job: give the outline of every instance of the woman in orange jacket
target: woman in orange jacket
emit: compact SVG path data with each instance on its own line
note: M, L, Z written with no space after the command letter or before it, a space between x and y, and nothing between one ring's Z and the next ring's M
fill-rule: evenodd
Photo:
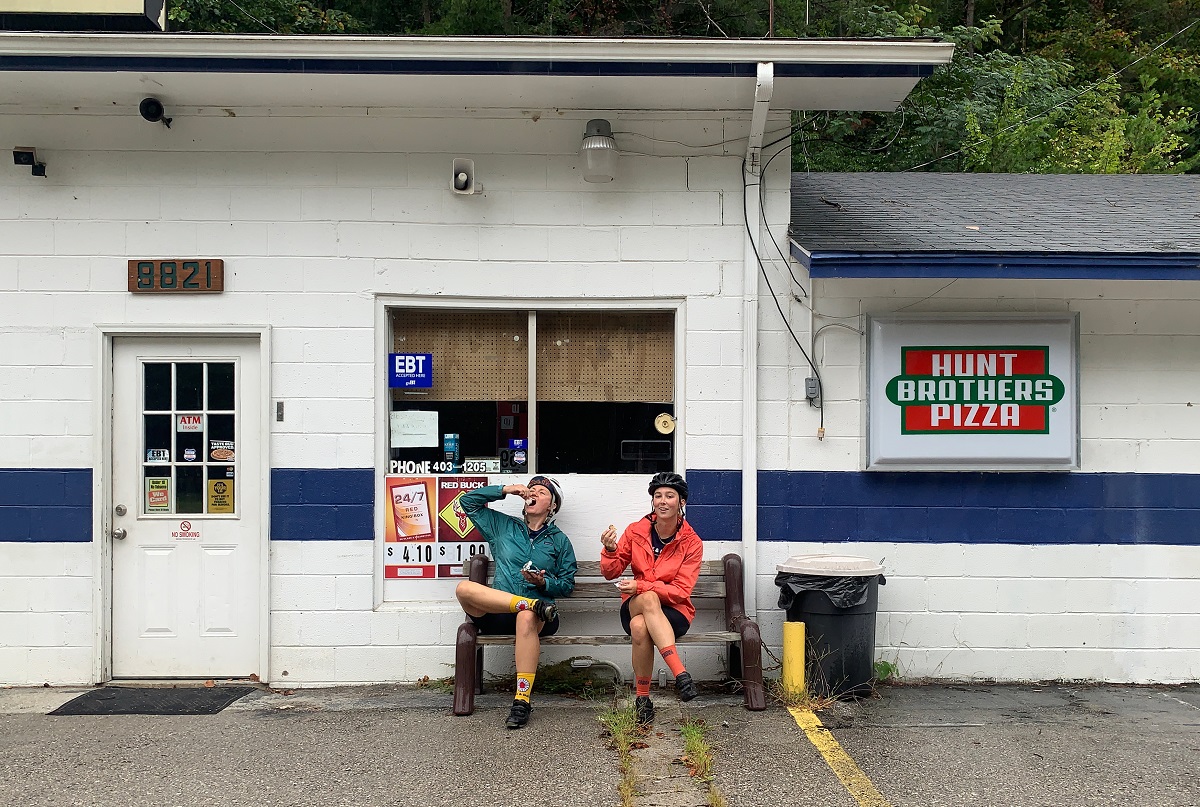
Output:
M689 487L682 476L665 471L655 475L649 484L652 512L626 528L619 541L612 525L602 535L601 571L607 580L617 578L631 565L634 577L622 579L615 583L623 598L621 613L622 626L632 639L632 659L636 685L635 716L640 726L653 723L654 708L649 696L655 646L675 677L675 688L680 699L687 702L698 695L697 687L676 652L675 640L686 633L696 613L690 597L697 580L703 556L702 541L683 517Z

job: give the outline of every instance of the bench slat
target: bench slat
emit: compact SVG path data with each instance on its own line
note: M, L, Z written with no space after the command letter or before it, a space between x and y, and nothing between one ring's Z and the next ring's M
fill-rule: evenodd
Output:
M599 560L578 561L577 577L602 577ZM724 569L722 561L716 560L702 561L700 572L701 577L708 576L723 577ZM626 570L625 576L630 576L630 571Z
M548 645L629 645L630 638L622 633L617 635L558 635L541 638L541 644ZM678 644L716 644L740 641L739 633L726 631L711 631L685 635L677 639ZM511 645L515 638L510 635L482 635L477 638L478 645Z
M561 598L560 602L567 600L579 600L598 599L603 600L616 599L620 597L620 593L611 582L583 582L576 584L574 591L570 598ZM692 598L723 598L725 594L724 582L698 581L692 592Z

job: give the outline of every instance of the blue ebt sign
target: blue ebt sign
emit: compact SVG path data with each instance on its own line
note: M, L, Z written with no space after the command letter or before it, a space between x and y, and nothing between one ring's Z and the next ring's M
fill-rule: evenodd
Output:
M389 355L389 388L432 388L432 354L424 353L394 353Z

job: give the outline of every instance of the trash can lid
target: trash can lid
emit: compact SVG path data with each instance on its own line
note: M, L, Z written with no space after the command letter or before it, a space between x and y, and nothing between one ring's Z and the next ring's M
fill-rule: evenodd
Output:
M778 572L819 576L835 576L862 577L882 574L884 570L881 564L866 558L853 556L826 554L794 555L776 566Z

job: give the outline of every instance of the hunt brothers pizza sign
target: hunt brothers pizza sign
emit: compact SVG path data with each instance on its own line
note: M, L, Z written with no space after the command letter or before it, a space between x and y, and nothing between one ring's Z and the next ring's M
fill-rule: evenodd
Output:
M1078 426L1076 386L1077 330L1075 316L1011 317L954 315L939 317L872 317L868 355L870 429L868 436L868 468L954 469L967 470L1068 469L1078 468Z
M901 431L906 434L970 432L977 433L1049 433L1049 409L1064 399L1065 387L1061 379L1048 373L1050 347L901 347L902 374L889 380L886 390L888 400L901 408Z

